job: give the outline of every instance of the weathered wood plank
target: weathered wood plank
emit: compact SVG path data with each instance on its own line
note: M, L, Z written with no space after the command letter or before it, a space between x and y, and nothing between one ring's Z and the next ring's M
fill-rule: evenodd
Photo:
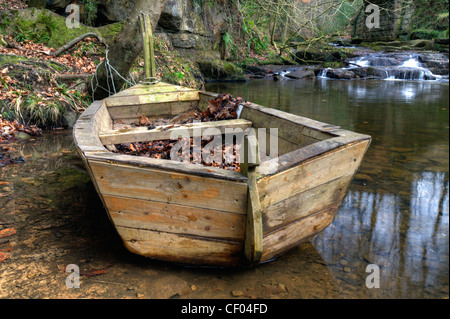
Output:
M248 183L247 214L245 232L245 246L244 244L245 255L250 266L258 264L262 256L263 246L262 238L263 234L263 228L261 212L261 208L257 182L256 168L260 163L258 141L256 136L245 136L243 143L243 154L241 154L241 158L243 158L243 163L241 163L241 170L248 178Z
M355 133L344 131L341 136L315 143L304 147L283 155L278 158L262 163L257 172L262 176L267 175L273 175L282 172L300 165L301 164L323 155L332 151L336 151L347 147L361 143L365 143L368 149L371 142L371 137ZM274 167L276 168L274 172Z
M114 97L122 97L138 95L145 95L158 93L179 92L188 92L197 91L194 89L170 84L161 82L152 85L146 84L140 84L127 89L120 92L114 95Z
M238 266L242 260L243 243L227 241L217 241L168 233L122 227L116 227L119 234L122 238L126 247L132 252L151 258L172 262L202 265L233 266Z
M144 115L150 118L153 117L160 117L177 115L195 109L197 104L196 101L184 101L182 102L175 102L152 104L153 103L147 104L131 106L127 105L110 107L108 109L109 112L114 121L122 121L126 124L131 124L135 122L140 119L142 115Z
M305 126L305 124L310 124L309 119L294 116L291 114L280 111L276 112L262 107L255 104L250 104L249 106L245 106L242 112L242 118L248 119L254 123L254 127L259 128L277 128L279 137L294 144L302 146L308 145L318 141L336 137L336 135L326 132L320 130L322 126L313 129L309 127Z
M107 165L115 166L120 165L133 166L137 168L146 168L158 170L169 171L183 174L196 176L200 177L218 179L242 183L246 185L248 179L239 172L227 170L219 168L180 162L168 160L164 160L135 156L118 154L105 151L104 152L88 153L89 161L103 162Z
M109 211L111 218L116 226L180 234L200 236L210 238L229 240L241 242L244 238L245 216L240 214L228 213L208 209L196 208L158 202L105 195L104 199Z
M247 184L211 178L205 178L196 176L177 173L160 169L152 169L123 165L113 165L109 163L95 161L91 159L90 164L92 170L98 183L101 193L107 195L149 200L166 203L178 204L195 208L197 207L241 214L246 215L247 195Z
M107 129L109 125L112 125L112 121L104 105L101 101L96 101L83 113L75 124L73 132L73 136L79 151L84 154L88 152L102 152L106 151L97 134L98 131L97 126L99 125Z
M359 167L365 152L368 146L368 142L362 142L315 157L290 169L278 173L274 175L261 178L258 182L261 198L261 204L263 209L271 205L302 192L316 187L331 180L354 173Z
M310 239L322 231L330 225L333 220L336 210L336 208L332 208L327 210L317 213L307 218L305 218L295 223L289 225L265 236L263 242L264 250L261 262L267 261Z
M316 187L295 195L265 208L262 213L263 219L264 236L287 225L329 208L338 206L345 195L347 187L353 176L352 174L328 182Z
M129 129L115 130L102 132L100 135L100 139L104 145L111 144L131 143L158 140L168 140L175 136L175 140L179 135L177 134L187 135L191 137L201 136L206 129L216 129L220 130L221 134L225 134L227 128L232 129L241 129L244 131L252 125L251 121L243 120L229 120L225 121L195 123L183 125L164 130L165 128L161 127L149 131L147 127L141 127Z
M158 93L143 95L119 96L113 96L106 99L104 101L108 107L121 106L132 106L148 104L153 104L173 102L188 101L199 101L199 95L198 91L192 90L194 91L182 91L162 93Z

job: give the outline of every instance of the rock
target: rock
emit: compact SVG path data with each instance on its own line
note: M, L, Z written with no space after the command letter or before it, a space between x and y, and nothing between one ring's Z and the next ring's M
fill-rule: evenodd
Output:
M201 72L205 78L210 81L220 80L223 81L246 81L246 78L242 69L230 62L221 60L214 60L212 61L198 61L197 63Z
M344 266L348 266L348 264L349 264L347 260L343 259L341 259L340 262L341 265Z
M314 71L308 70L296 70L298 71L291 72L285 75L286 77L294 79L305 79L303 78L309 79L313 79L315 78L315 74Z
M355 73L352 71L347 70L343 69L326 69L324 73L325 76L329 78L336 79L354 79L357 77Z
M162 13L159 21L159 25L167 31L170 32L177 32L181 30L183 20L184 10L183 2L178 0L167 0L165 3L164 9Z
M233 292L232 290L232 295L235 297L240 297L244 295L244 294L243 292L238 290L234 290Z
M30 9L3 11L0 12L0 21L2 21L2 29L3 34L13 34L22 30L25 25L28 31L27 37L33 40L38 41L44 38L46 39L45 44L50 47L58 48L67 43L68 39L74 39L86 33L93 32L99 34L106 43L110 45L122 28L123 23L115 23L96 28L82 25L78 28L67 28L66 23L66 18L47 9L42 9L30 8Z
M198 40L198 36L197 35L189 34L177 34L179 33L171 35L170 36L173 47L177 48L190 49L195 48L196 44Z
M28 7L33 7L43 9L45 9L47 5L52 3L55 2L63 2L67 3L66 6L72 1L68 0L28 0L27 3Z

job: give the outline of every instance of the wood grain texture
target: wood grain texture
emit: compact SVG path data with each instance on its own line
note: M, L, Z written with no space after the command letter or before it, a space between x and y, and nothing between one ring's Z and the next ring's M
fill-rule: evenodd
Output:
M160 260L181 263L203 265L232 266L239 266L242 262L243 243L224 241L208 240L201 238L147 230L138 229L134 229L118 226L117 231L123 240L125 245L131 252L147 257Z
M136 106L150 104L155 104L172 102L189 101L199 101L199 95L198 91L194 90L181 90L183 91L160 92L151 94L141 95L115 96L105 99L106 107L123 106Z
M307 218L301 220L269 234L264 237L263 245L264 249L263 255L261 261L262 262L269 260L276 256L281 254L313 237L322 231L330 225L334 217L337 208L332 208L327 210L317 213Z
M220 134L225 134L228 129L241 129L244 131L253 125L250 121L240 119L238 120L233 120L209 122L195 123L177 126L169 129L162 127L150 130L146 127L106 131L100 133L100 139L104 145L113 144L131 143L140 142L145 142L159 140L168 140L174 137L173 140L177 139L179 135L193 137L202 136L203 132L208 129L215 129L220 130Z
M124 165L113 165L102 162L90 161L90 165L94 175L98 183L100 191L103 195L109 195L140 199L173 204L217 210L245 215L247 202L247 184L210 178L206 178L167 171L150 169Z
M105 195L104 199L109 211L111 218L116 226L120 226L129 228L142 229L186 235L190 235L209 238L236 241L241 243L244 239L245 215L230 213L208 209L171 204L152 201Z
M261 205L263 209L271 205L302 192L314 188L327 182L354 173L358 169L368 145L364 142L326 153L326 154L315 157L290 169L278 173L274 175L261 178L258 183L261 199Z
M276 230L294 222L302 219L321 211L338 206L345 194L347 187L354 175L350 174L327 182L319 186L294 195L274 204L270 205L262 211L263 218L264 236Z
M129 106L130 105L114 106L107 107L109 112L114 121L121 121L127 124L131 124L139 120L143 114L148 117L169 117L177 115L195 109L197 102L195 101L184 101L180 102L171 102L159 103L155 104L151 103L146 104Z

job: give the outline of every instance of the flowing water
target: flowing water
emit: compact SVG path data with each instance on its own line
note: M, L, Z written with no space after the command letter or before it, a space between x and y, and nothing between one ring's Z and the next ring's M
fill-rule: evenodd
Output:
M340 70L348 71L362 77L372 76L386 80L401 80L447 82L449 78L448 74L449 62L448 56L444 54L432 53L419 53L405 52L401 53L397 52L393 53L378 52L368 54L354 58L347 59L348 67ZM318 75L322 78L333 77L333 69L329 68L324 70Z
M318 236L274 261L252 269L228 269L187 267L154 261L136 256L124 249L102 206L88 177L81 169L81 162L75 154L71 131L49 132L42 137L14 144L16 151L26 159L26 163L0 168L0 230L15 228L16 235L0 238L0 252L7 252L9 258L0 262L0 298L214 298L269 298L288 299L311 298L449 298L449 86L441 83L386 81L338 81L319 79L315 80L283 81L256 80L245 83L210 84L207 89L214 92L227 92L254 102L373 136L373 142L331 226ZM83 272L79 289L67 289L65 267L70 264L78 265ZM380 269L379 288L368 289L367 277L377 273L365 272L370 264Z

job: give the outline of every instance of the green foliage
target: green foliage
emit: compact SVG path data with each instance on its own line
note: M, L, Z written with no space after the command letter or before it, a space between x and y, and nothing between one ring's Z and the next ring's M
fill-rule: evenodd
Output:
M94 26L96 18L97 18L98 6L98 2L95 0L81 0L81 4L83 8L81 17L82 21L85 25L92 26Z
M444 31L447 30L449 23L449 4L448 0L433 0L431 4L429 0L415 0L414 3L415 8L415 12L412 24L412 29L423 29Z

